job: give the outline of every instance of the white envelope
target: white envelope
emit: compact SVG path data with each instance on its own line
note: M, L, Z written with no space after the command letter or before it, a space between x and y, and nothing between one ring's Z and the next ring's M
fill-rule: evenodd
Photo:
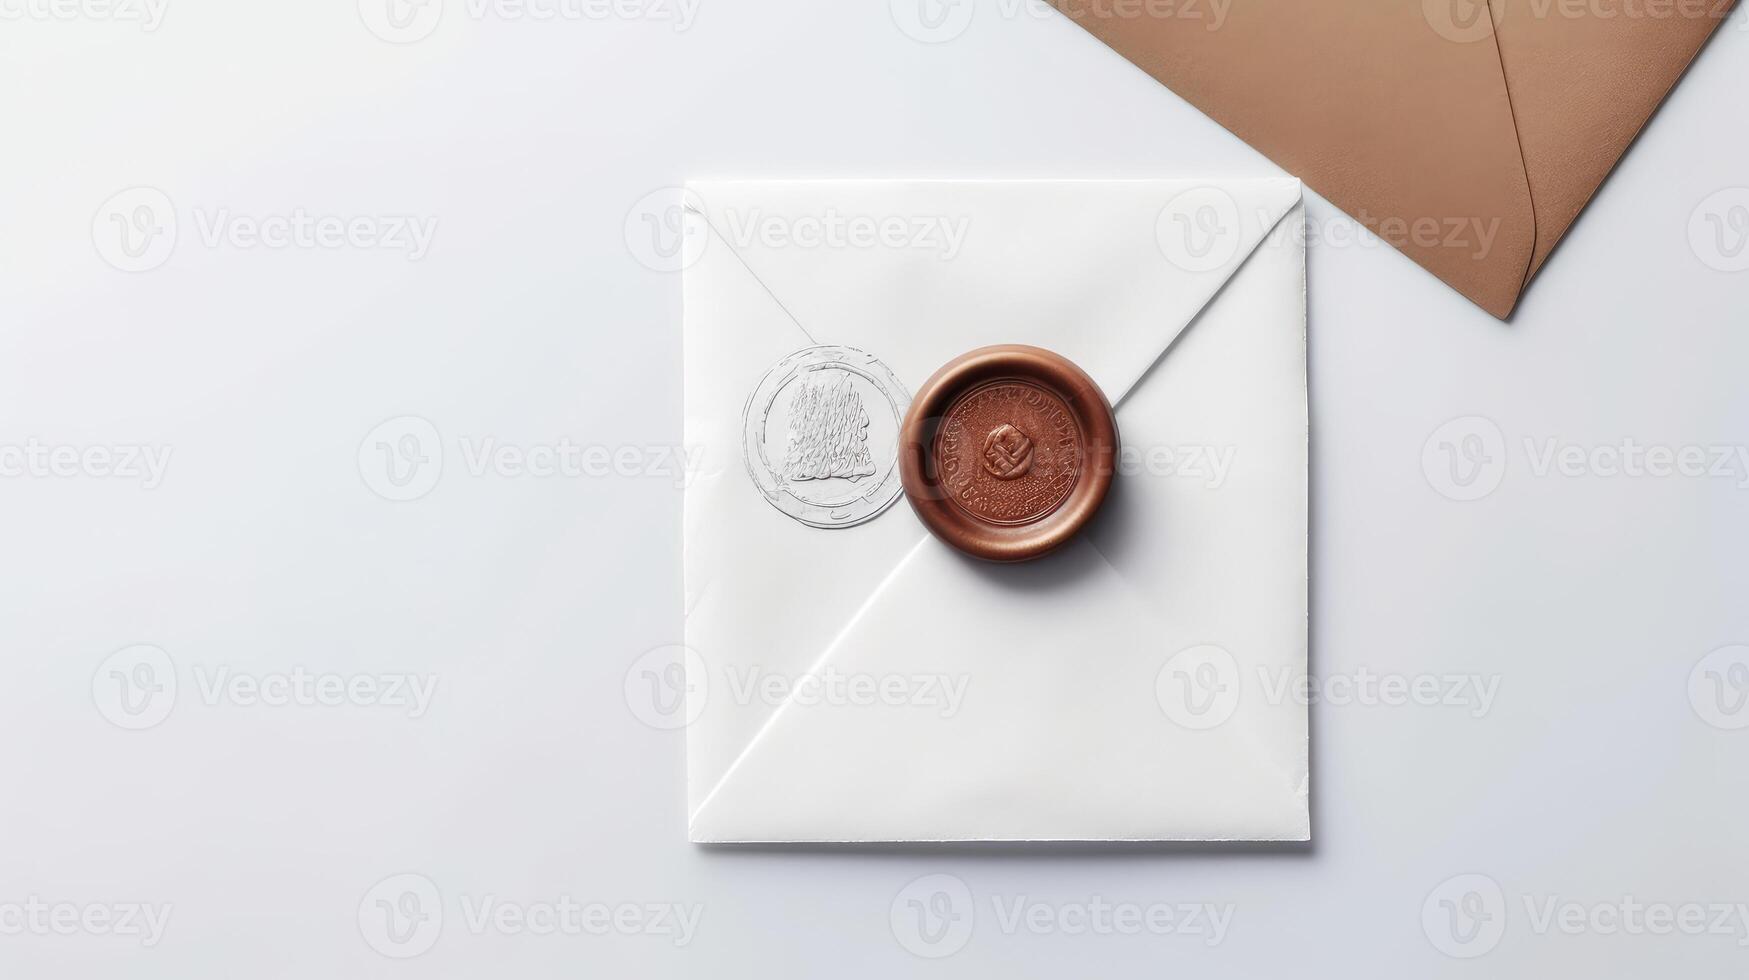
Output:
M715 181L688 185L684 296L684 423L686 448L700 467L683 500L689 833L694 842L1065 840L1309 840L1307 707L1293 692L1306 673L1308 453L1303 208L1297 180ZM1093 524L1063 551L1036 563L999 566L962 557L928 534L904 500L855 528L817 529L780 512L755 486L744 455L743 413L764 374L790 354L818 345L864 350L889 366L908 394L957 354L996 343L1033 344L1068 356L1099 382L1115 409L1124 450L1111 496Z

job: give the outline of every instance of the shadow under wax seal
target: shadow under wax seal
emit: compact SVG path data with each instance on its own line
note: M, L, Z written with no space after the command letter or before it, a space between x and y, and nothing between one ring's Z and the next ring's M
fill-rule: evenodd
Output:
M787 356L764 375L749 398L743 413L745 464L756 487L774 508L805 525L827 529L848 528L873 520L893 504L902 491L897 466L898 437L909 395L888 367L873 356L851 347L818 345Z
M904 490L919 518L941 540L967 554L990 561L1017 562L1040 557L1066 544L1099 509L1110 488L1117 451L1116 423L1108 401L1093 380L1066 358L1039 348L1013 345L981 348L951 361L924 384L906 417L900 439L900 467Z

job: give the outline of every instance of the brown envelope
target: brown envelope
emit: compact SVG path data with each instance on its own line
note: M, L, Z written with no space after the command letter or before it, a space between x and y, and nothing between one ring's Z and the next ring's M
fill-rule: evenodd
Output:
M1735 0L1051 0L1060 11L1498 318L1509 315L1526 286L1705 42L1730 12Z

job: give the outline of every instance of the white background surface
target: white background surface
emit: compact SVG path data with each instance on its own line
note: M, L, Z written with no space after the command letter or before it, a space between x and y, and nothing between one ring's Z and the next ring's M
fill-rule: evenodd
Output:
M927 46L899 31L887 3L701 2L687 30L658 13L547 21L450 5L428 38L396 46L371 33L354 0L279 4L170 0L157 30L72 8L6 6L0 45L6 147L0 166L0 507L0 754L0 971L8 976L307 977L964 975L1427 976L1641 975L1680 958L1685 977L1739 977L1749 957L1745 912L1694 935L1645 933L1642 908L1749 903L1749 709L1707 676L1745 658L1708 651L1749 641L1744 398L1749 275L1709 267L1688 229L1703 199L1749 182L1749 33L1740 14L1710 48L1552 261L1510 326L1492 320L1385 246L1312 246L1313 671L1322 678L1476 676L1499 686L1492 705L1331 703L1313 709L1314 845L1304 848L703 849L684 843L682 732L652 730L624 692L632 663L680 636L678 480L641 462L627 476L538 478L469 464L483 442L658 454L679 443L679 281L634 257L645 194L700 176L1143 176L1275 173L1271 165L1068 23L981 3L959 37ZM211 223L294 215L437 221L429 250L208 242ZM538 935L471 918L488 901L522 910L563 901L703 912L684 944L626 917L604 934ZM437 680L425 712L375 703L361 686L340 705L250 703L249 687L305 674ZM1223 936L1047 931L1095 901L1139 907L1211 904L1232 918ZM111 195L142 185L174 202L176 247L150 272L122 272ZM404 415L430 421L443 469L425 497L401 503L366 435ZM1610 456L1625 442L1728 452L1728 476L1608 476ZM126 731L111 655L141 643L159 648L157 725ZM1481 435L1492 494L1455 502L1441 443ZM397 944L375 901L400 895L404 872L428 879L425 926ZM161 481L105 474L93 447L170 452ZM156 943L96 924L105 911L135 902L171 910ZM905 903L940 884L960 928L923 943ZM1500 932L1459 944L1439 903L1467 893ZM1582 466L1538 470L1549 446L1581 446ZM71 468L29 458L30 446L76 448ZM65 902L84 926L32 909ZM1574 932L1541 919L1576 906ZM1340 218L1314 197L1313 225ZM1014 926L1016 901L1045 909Z

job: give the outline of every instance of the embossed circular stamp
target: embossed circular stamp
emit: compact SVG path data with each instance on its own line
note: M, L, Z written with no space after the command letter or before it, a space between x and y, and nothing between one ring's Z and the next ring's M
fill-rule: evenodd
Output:
M997 346L971 352L947 364L923 385L907 414L900 438L900 469L906 493L917 515L937 537L967 554L995 561L1025 561L1048 553L1068 542L1100 507L1110 487L1117 451L1116 423L1106 398L1089 376L1062 356L1032 346Z
M749 474L762 495L779 511L809 526L831 529L852 527L876 518L896 501L901 491L897 457L898 437L909 395L888 367L872 355L850 347L822 346L796 351L768 371L750 396L743 413L745 460Z

